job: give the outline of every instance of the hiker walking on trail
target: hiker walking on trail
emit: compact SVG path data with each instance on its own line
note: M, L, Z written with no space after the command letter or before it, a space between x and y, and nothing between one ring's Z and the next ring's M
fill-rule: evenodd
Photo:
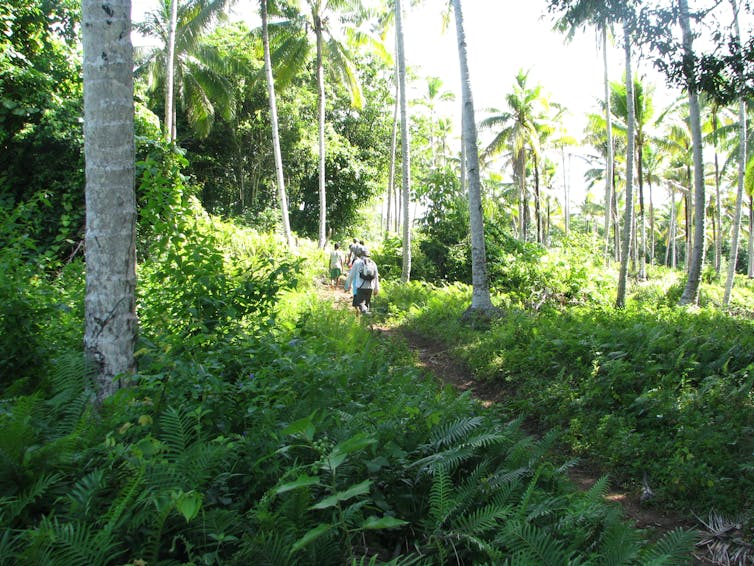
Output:
M341 275L343 272L343 256L338 243L334 243L334 249L330 252L329 265L331 287L336 288Z
M352 287L354 291L352 305L356 308L357 314L366 314L370 313L372 295L376 296L379 292L379 276L377 266L370 256L369 251L365 248L361 248L359 257L353 263L345 282L344 287L347 292Z
M353 264L353 263L357 258L358 254L357 253L359 246L358 239L354 238L348 249L348 253L346 259L346 265L350 268Z

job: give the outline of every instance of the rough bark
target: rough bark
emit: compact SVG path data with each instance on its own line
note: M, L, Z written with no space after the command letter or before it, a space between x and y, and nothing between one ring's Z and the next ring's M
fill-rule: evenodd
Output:
M131 42L131 0L84 0L82 4L84 103L84 128L86 224L86 275L84 347L86 359L93 373L98 404L115 392L122 384L121 379L135 370L134 351L137 323L135 311L135 233L136 211L134 184L135 158L134 138L133 69L133 50Z
M477 133L468 62L461 0L453 0L456 26L462 90L463 138L467 161L468 191L472 253L472 302L469 310L473 312L485 311L489 312L493 310L489 289L481 196L481 187L477 141Z
M679 302L680 305L697 304L699 296L699 289L706 248L704 247L706 214L705 205L706 201L703 165L703 146L700 116L700 106L697 90L692 77L687 82L689 101L689 114L692 138L692 146L694 169L694 227L693 244L687 282ZM689 61L693 59L693 40L687 0L679 0L680 17L679 18L683 36L684 57Z
M631 39L627 24L624 25L626 80L627 118L628 126L627 131L625 204L626 208L624 221L620 270L616 302L616 306L620 308L625 306L628 276L628 266L631 255L631 246L633 222L633 162L635 139L635 114L633 81L631 67Z

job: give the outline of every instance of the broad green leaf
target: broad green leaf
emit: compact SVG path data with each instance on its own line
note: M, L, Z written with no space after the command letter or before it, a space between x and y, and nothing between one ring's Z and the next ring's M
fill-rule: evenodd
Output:
M374 438L362 433L360 433L336 445L330 453L325 459L324 468L334 472L346 459L348 455L377 442Z
M184 492L180 491L175 498L175 505L178 511L182 514L186 521L188 523L198 515L202 505L202 495L192 490L188 492Z
M307 441L312 441L316 430L312 420L316 412L306 417L293 422L283 429L282 433L285 435L294 435L301 434Z
M310 507L310 509L323 509L335 506L339 501L345 501L354 497L368 493L372 482L371 480L366 480L358 484L352 486L346 490L337 493L324 499L318 503Z
M305 474L299 476L295 481L284 484L276 488L274 492L276 495L304 487L315 485L319 485L319 479L315 477L309 476Z
M310 530L302 537L291 546L291 554L299 550L329 531L333 525L321 523L316 527Z
M370 516L361 525L362 529L373 530L395 528L409 524L409 522L395 518L396 517L386 516L382 517Z

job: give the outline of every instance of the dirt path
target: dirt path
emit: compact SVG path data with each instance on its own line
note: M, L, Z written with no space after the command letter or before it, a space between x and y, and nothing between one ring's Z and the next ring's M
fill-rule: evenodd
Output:
M416 354L419 365L441 383L453 386L460 391L468 391L486 407L492 406L504 399L505 391L493 384L480 382L473 379L472 373L464 363L452 355L444 344L420 334L407 330L399 330L373 324L372 329L386 336L392 336L405 340L411 350ZM659 536L680 527L686 529L698 528L698 523L693 519L640 501L640 492L617 489L611 486L606 496L607 500L621 505L625 517L638 528L650 530ZM569 477L579 489L588 490L603 475L600 471L582 463L569 470ZM341 290L335 291L328 286L326 293L341 308L350 308L350 296ZM701 550L693 565L705 565L720 564L703 557Z

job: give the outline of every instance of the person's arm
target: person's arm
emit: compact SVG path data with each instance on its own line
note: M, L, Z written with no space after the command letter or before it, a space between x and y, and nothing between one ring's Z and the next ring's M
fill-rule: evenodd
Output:
M354 263L351 267L347 277L344 283L344 289L345 291L349 291L351 285L354 279L355 275L355 265Z

